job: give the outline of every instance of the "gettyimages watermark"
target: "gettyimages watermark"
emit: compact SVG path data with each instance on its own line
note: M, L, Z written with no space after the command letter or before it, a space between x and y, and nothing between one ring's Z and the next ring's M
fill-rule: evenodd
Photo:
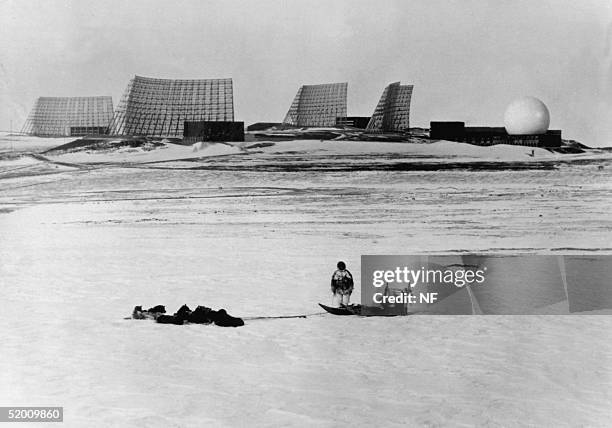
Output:
M364 255L361 259L361 313L365 315L402 315L416 313L443 314L502 314L511 315L534 314L556 314L585 312L612 313L612 256L608 255L528 255L506 256L468 254L432 256L416 255Z

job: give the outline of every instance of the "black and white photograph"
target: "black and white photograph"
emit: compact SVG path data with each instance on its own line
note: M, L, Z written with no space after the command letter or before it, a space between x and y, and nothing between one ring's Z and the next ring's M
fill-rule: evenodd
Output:
M0 426L136 427L612 427L612 3L608 0L128 0L0 0Z

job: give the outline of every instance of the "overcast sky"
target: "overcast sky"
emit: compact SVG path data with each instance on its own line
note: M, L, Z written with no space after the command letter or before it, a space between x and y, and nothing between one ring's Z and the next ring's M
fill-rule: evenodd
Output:
M299 85L348 81L348 115L371 115L384 87L393 80L415 85L411 108L411 126L428 126L429 120L462 120L471 125L503 125L503 113L508 103L518 96L533 95L545 101L551 113L551 128L563 129L564 137L576 139L593 146L612 145L612 3L608 0L512 1L508 0L454 1L421 0L269 1L250 0L188 1L56 1L0 0L0 129L20 129L37 96L67 96L112 95L115 107L129 79L135 75L166 78L233 78L236 119L251 123L257 121L282 121Z

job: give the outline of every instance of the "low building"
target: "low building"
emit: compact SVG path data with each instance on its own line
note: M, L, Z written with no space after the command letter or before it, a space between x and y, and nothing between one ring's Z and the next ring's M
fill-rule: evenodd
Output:
M244 141L244 122L224 121L185 121L183 129L183 138L184 142L190 143L212 141L222 142L226 141L235 142L240 142Z
M560 147L562 144L561 130L549 130L543 134L523 135L509 135L504 127L465 127L465 122L450 121L452 122L436 122L430 122L430 139L445 140L461 142L482 146L487 146L499 144L519 145L537 147Z
M252 124L247 127L247 131L251 132L252 131L260 131L269 129L274 127L283 125L282 123L268 122L257 122Z
M336 117L336 126L347 126L359 129L366 129L367 126L371 118L370 116L365 117L361 116L351 116L347 117Z

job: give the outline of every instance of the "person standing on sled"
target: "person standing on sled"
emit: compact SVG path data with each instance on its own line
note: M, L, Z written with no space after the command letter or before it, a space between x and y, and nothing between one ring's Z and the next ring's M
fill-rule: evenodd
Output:
M348 306L351 294L352 294L354 284L352 274L347 270L344 262L340 261L337 264L337 270L333 273L331 281L331 290L334 296L338 298L340 308L343 306Z

